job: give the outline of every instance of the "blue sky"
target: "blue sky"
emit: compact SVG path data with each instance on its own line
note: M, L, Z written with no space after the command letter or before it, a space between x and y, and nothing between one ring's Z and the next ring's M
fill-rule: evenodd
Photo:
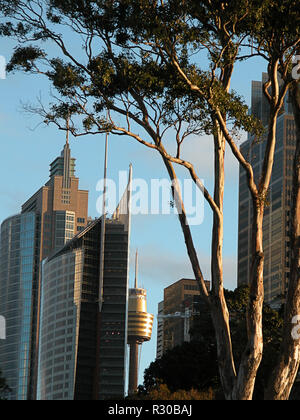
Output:
M0 178L0 223L8 217L19 212L22 204L48 180L49 165L60 153L65 141L65 134L53 126L42 125L38 116L24 114L21 103L37 104L37 97L41 96L46 105L49 97L50 88L46 79L20 74L8 75L5 80L0 80L0 135L1 155ZM134 278L134 258L136 247L139 251L139 283L148 290L148 311L156 316L158 302L163 299L163 289L183 277L193 277L179 223L175 214L154 216L136 215L132 220L130 280L132 285ZM109 136L108 177L117 181L119 171L128 170L129 164L133 163L133 178L142 178L150 183L151 178L168 178L160 157L153 151L129 139L123 137ZM234 289L237 283L237 232L238 210L238 166L231 152L227 149L226 168L224 243L224 272L225 288ZM89 214L93 217L99 216L96 209L96 202L99 194L96 190L97 181L103 177L104 141L106 136L99 135L70 139L72 154L76 159L76 173L80 180L80 188L89 190ZM197 167L199 175L204 181L207 188L212 192L213 176L212 144L209 138L193 138L183 150L184 157L191 160ZM265 71L265 63L255 60L239 64L232 80L232 87L250 103L251 80L261 80L261 71ZM211 211L205 206L204 221L201 225L193 227L194 238L205 278L210 280ZM143 371L156 357L156 328L157 322L155 318L152 341L143 345L140 370L140 382L143 382ZM12 41L1 38L0 43L0 56L4 56L8 62L14 45Z

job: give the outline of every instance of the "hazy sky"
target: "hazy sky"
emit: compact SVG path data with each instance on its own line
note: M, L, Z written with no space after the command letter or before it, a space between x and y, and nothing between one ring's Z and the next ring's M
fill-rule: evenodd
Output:
M41 96L43 102L47 104L50 88L46 79L18 73L14 75L9 74L5 80L0 80L0 131L1 153L0 180L0 223L8 217L19 212L22 204L48 180L50 163L61 153L65 140L65 134L52 125L48 127L41 124L38 116L29 116L22 111L22 103L37 104L37 97ZM192 272L187 255L183 237L177 217L173 214L152 216L144 215L134 216L132 220L130 280L133 285L134 273L134 258L136 247L139 251L139 283L148 290L148 311L156 315L158 302L163 299L163 289L169 285L184 277L193 278ZM117 181L119 171L128 170L129 164L133 163L133 177L145 179L149 183L152 178L168 178L160 157L154 152L128 138L109 136L108 177ZM238 168L235 159L228 149L226 162L225 217L224 262L224 271L225 287L232 289L236 287L237 277ZM97 181L103 177L104 137L99 135L70 139L72 154L76 159L76 174L80 179L80 188L89 190L89 214L93 217L99 216L96 209L97 198L99 194L96 190ZM199 170L199 175L212 193L213 182L213 160L211 138L192 138L183 150L184 157L191 160ZM204 221L201 225L192 227L201 265L206 279L210 280L211 213L209 207L205 206ZM260 80L265 67L264 63L253 60L239 65L234 74L231 86L250 103L251 80ZM156 318L152 341L143 346L140 374L141 383L144 369L156 358L156 329L157 323ZM0 38L0 56L4 56L8 61L14 46L13 41Z

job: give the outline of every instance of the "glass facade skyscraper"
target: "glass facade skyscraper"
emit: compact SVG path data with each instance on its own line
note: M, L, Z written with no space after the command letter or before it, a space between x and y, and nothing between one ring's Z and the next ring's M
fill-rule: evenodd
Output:
M42 260L60 248L87 225L88 191L79 190L79 179L75 177L75 159L71 158L70 148L67 141L61 154L50 166L50 178L47 183L36 192L23 206L20 214L4 221L1 226L0 273L0 315L4 317L7 325L6 334L6 340L0 340L0 366L11 390L11 399L26 400L36 398L37 373L38 354L41 268Z
M264 269L265 299L268 304L283 299L289 280L290 264L290 240L289 236L291 204L293 159L296 143L296 135L294 119L287 95L285 103L277 122L277 137L272 176L263 225L263 242L265 258ZM238 258L238 284L248 284L250 275L251 263L252 206L252 202L247 184L246 173L241 167L239 181L239 215ZM253 166L256 182L258 182L262 167L266 145L265 139L258 141L250 135L248 140L242 144L241 149L243 154ZM262 90L263 82L267 79L265 74L262 81L252 82L252 114L262 120L263 124L267 126L269 107Z
M130 194L128 188L115 214L112 219L100 218L92 223L79 233L61 249L44 261L43 266L41 302L39 355L38 386L37 398L41 400L98 400L123 398L125 394L127 347L128 301L128 269L130 226L129 204ZM101 266L102 256L104 263L102 273ZM127 212L124 214L124 202ZM104 243L100 240L104 236Z
M36 247L36 235L38 228L38 218L35 213L28 213L12 217L3 222L1 229L0 268L0 302L1 314L6 320L6 340L0 340L0 365L12 390L11 398L21 400L27 398L27 394L30 387L32 362L34 340L32 338L35 328L33 308L36 303L38 284L38 262L35 257Z
M81 302L83 263L84 254L82 249L72 250L70 249L43 265L43 282L41 302L41 330L39 360L39 375L37 399L63 399L72 400L74 395L76 368L76 360L78 352L79 322L81 306Z

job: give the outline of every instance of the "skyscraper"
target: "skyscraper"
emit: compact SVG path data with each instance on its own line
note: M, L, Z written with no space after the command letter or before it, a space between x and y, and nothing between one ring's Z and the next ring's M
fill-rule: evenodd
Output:
M36 387L39 307L41 271L41 261L55 250L60 248L79 231L83 229L87 222L88 200L88 191L78 190L79 180L75 176L75 159L72 159L68 140L61 154L50 166L50 180L28 200L22 207L21 213L4 221L1 228L0 269L0 315L6 318L6 340L0 340L0 365L11 389L11 399L27 400L35 398Z
M112 398L123 398L125 393L127 342L128 276L128 266L130 227L130 218L129 209L130 193L128 187L112 220L102 216L77 235L55 254L46 259L43 266L41 304L38 385L38 400L100 400ZM104 244L100 242L104 232ZM102 258L104 262L102 273Z
M271 303L280 296L284 295L289 280L290 262L290 242L289 235L291 203L293 157L295 152L296 136L294 119L287 95L285 103L277 122L277 137L273 171L263 225L263 242L265 257L264 277L265 285L265 299L267 303ZM252 201L249 193L245 171L241 167L239 179L239 213L238 248L238 285L249 283L251 259L251 241ZM257 141L255 137L249 135L248 140L241 145L241 151L253 166L255 178L257 182L261 172L266 145L265 139ZM252 114L261 119L264 125L268 125L269 111L268 103L263 93L263 84L267 77L264 73L261 81L252 82L252 97L251 110Z
M156 358L158 359L162 357L163 353L163 345L164 335L163 337L164 331L164 322L163 318L164 312L164 302L162 301L163 302L159 302L158 307L157 327L157 341Z
M22 213L34 212L40 216L40 230L39 256L40 262L55 250L60 249L65 243L86 226L87 222L88 206L88 191L79 190L79 179L75 177L75 159L71 158L69 143L67 141L60 156L53 161L50 166L50 180L26 202L22 207Z

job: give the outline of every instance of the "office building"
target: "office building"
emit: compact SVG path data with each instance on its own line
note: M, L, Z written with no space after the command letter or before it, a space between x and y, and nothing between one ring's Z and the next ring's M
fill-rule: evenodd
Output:
M35 325L32 318L32 307L35 299L39 273L38 268L38 262L35 257L36 249L36 236L39 223L35 213L28 213L12 217L3 222L1 228L0 291L0 311L6 322L6 340L0 340L0 365L4 376L12 391L9 398L21 400L27 399L31 372L32 337L35 333Z
M195 314L196 308L197 307L195 298L200 296L200 291L198 283L195 279L182 279L164 289L164 293L163 310L164 314L160 315L159 319L163 324L163 354L168 350L180 345L187 341L190 341L189 332L191 325L192 319ZM210 290L210 281L205 281L207 289ZM160 310L163 304L160 304Z
M164 321L163 317L164 313L164 302L162 301L163 302L159 302L158 307L157 326L157 343L156 358L158 359L162 357L163 353L163 347L164 327Z
M63 247L43 262L41 305L38 382L38 391L37 396L39 400L101 400L124 397L125 392L127 341L128 281L128 267L130 224L129 205L130 195L128 187L112 219L102 217L90 224ZM128 211L124 212L126 206Z
M55 250L59 249L70 239L86 226L88 215L88 191L79 189L79 179L75 177L75 159L71 158L71 152L67 141L60 156L53 161L50 166L50 180L28 200L22 207L22 213L33 212L37 214L40 218L39 237L39 260L41 261L48 256Z
M266 302L270 304L279 298L283 298L289 281L290 263L290 240L289 235L291 204L293 159L295 151L296 135L294 119L287 95L285 103L277 122L277 138L273 170L263 225L263 244L265 256L264 269L265 297ZM252 202L247 184L246 172L240 167L239 186L239 217L238 240L238 285L249 283L251 264L251 245ZM257 141L255 137L249 135L247 141L242 144L241 151L253 166L256 182L258 182L262 167L266 145L265 139ZM263 84L267 77L264 73L262 81L252 82L252 97L251 110L252 114L261 119L264 125L268 124L268 118L269 107L262 90Z
M1 228L0 269L0 315L6 318L6 340L0 340L0 366L11 390L10 399L19 400L35 399L37 373L38 347L40 283L41 277L41 262L54 251L60 248L78 232L85 228L87 221L88 191L79 190L79 180L75 176L75 161L71 156L70 148L67 140L61 155L50 166L50 180L34 194L22 207L21 213L4 221Z

